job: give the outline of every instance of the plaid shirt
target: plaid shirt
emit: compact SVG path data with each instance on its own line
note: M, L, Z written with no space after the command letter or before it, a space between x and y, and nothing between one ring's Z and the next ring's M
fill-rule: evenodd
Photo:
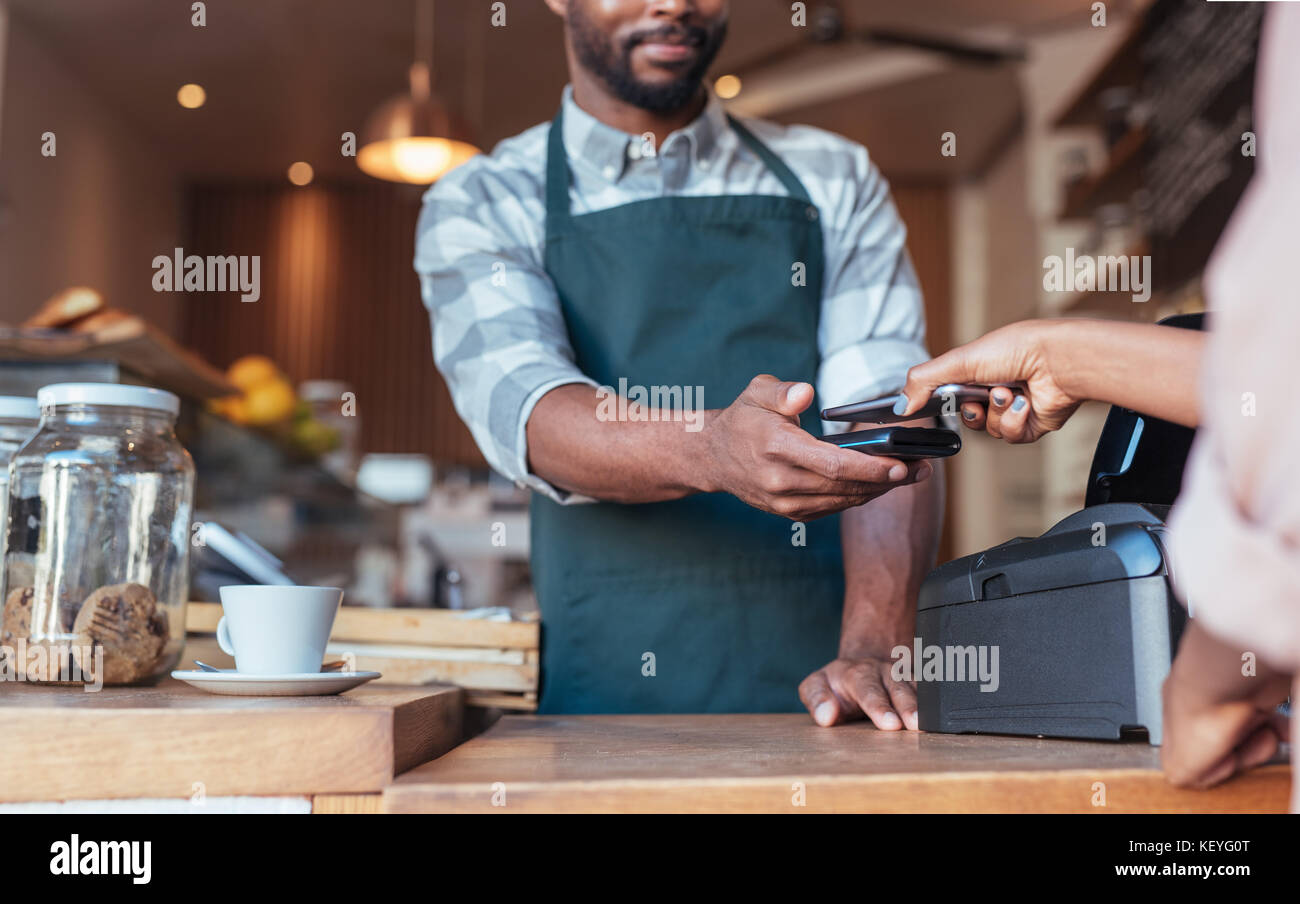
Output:
M597 385L576 366L556 291L543 266L548 122L501 142L490 155L476 157L440 179L425 194L416 237L415 267L432 324L434 360L450 389L453 402L489 463L503 475L561 502L591 501L554 487L528 471L525 426L536 402L548 391L570 382ZM886 394L902 386L908 367L927 359L923 305L916 276L905 247L905 230L882 178L861 146L820 129L744 120L747 127L794 171L819 209L825 253L816 404L826 407ZM690 125L669 135L657 152L643 153L643 139L615 130L577 107L569 87L564 92L563 138L572 175L571 203L574 216L652 197L787 194L779 179L737 139L716 96ZM707 404L718 408L732 401L717 399Z

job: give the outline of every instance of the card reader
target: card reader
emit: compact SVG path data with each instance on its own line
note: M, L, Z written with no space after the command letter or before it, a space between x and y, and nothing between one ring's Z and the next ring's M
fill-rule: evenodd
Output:
M1153 746L1161 742L1161 690L1187 616L1173 592L1163 539L1165 507L1128 503L1110 503L1086 508L1066 518L1038 538L1020 538L942 565L927 577L919 594L914 672L919 706L919 728L928 731L1113 739L1143 728Z

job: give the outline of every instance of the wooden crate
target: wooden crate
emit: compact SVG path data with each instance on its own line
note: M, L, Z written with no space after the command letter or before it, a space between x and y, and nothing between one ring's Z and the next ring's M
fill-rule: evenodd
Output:
M448 610L387 609L341 607L337 615L325 659L349 659L357 670L372 670L384 673L378 683L413 685L441 683L455 684L467 690L467 704L533 712L537 705L540 628L539 622L499 622L464 618ZM195 658L220 668L233 668L233 661L216 645L215 632L222 611L219 603L190 603L187 607L187 644L181 667L188 667Z

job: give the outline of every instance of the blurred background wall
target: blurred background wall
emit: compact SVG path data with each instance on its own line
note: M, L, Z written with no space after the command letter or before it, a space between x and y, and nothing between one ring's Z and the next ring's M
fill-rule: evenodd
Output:
M173 298L148 291L153 256L176 244L181 232L183 188L175 161L153 142L152 132L107 101L94 83L68 65L67 53L23 17L4 12L5 19L3 116L0 131L3 147L0 186L0 321L20 321L41 301L69 285L95 285L123 305L175 333L179 326L178 305ZM57 157L42 156L43 133L54 132Z
M0 62L0 321L17 323L46 298L70 284L96 286L115 306L143 316L220 369L251 352L271 357L292 381L333 378L353 387L366 416L361 451L422 453L441 470L483 466L431 362L429 326L410 264L421 189L372 179L339 150L342 134L359 131L381 102L403 91L416 44L412 0L287 0L275 3L240 0L208 4L206 26L194 27L187 8L143 0L91 5L77 0L9 0L0 4ZM1147 307L1045 297L1041 284L1043 256L1095 229L1094 210L1140 182L1141 156L1108 145L1098 95L1134 77L1146 0L1109 3L1103 27L1086 0L919 0L887 4L858 0L808 3L813 28L791 27L790 4L776 0L738 0L727 44L709 78L734 73L744 86L728 104L735 113L822 126L862 142L892 185L924 291L933 354L1015 319L1056 313L1143 318L1198 304L1194 294L1166 294ZM489 0L440 0L431 31L434 85L483 149L553 115L566 79L559 22L539 0L508 2L504 27L493 27ZM972 436L952 468L945 555L956 555L1036 532L1079 504L1102 411L1090 411L1047 442L1017 449ZM261 254L263 290L255 305L228 294L167 295L150 290L151 259L178 246L198 254ZM176 89L188 81L203 85L208 101L198 109L181 109ZM295 161L311 164L309 184L293 186L285 174ZM1065 157L1088 162L1085 180L1066 183ZM56 132L58 157L42 157L40 135ZM840 30L817 30L827 9L837 13ZM956 135L957 154L940 154L944 134ZM1193 12L1202 4L1161 1Z
M365 406L364 452L425 452L444 464L483 465L483 459L456 413L432 359L429 323L411 267L419 191L406 186L370 184L294 187L195 186L188 192L186 248L221 248L232 254L263 253L263 296L275 303L195 304L184 306L181 339L209 360L226 363L250 352L270 356L295 382L327 374L350 385Z

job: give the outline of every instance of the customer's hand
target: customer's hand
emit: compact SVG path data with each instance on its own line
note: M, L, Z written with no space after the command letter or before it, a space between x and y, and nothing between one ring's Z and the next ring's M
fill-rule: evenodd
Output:
M1011 443L1033 442L1064 424L1083 401L1064 390L1059 374L1054 372L1049 336L1063 327L1055 321L1025 321L1004 327L910 369L903 393L909 398L905 414L919 410L937 387L951 383L1012 384L1016 386L995 386L990 395L990 404L966 403L961 406L962 421L969 428L986 430L991 435Z
M1163 743L1160 755L1166 778L1175 785L1204 789L1223 782L1237 773L1271 760L1288 736L1289 724L1275 709L1289 695L1289 677L1257 662L1254 676L1242 676L1242 652L1238 647L1218 641L1194 620L1188 623L1180 649L1163 689Z
M831 444L809 434L799 426L798 416L814 401L814 387L804 382L783 382L771 375L759 375L729 407L711 413L704 426L707 450L702 487L705 491L730 493L753 507L798 521L806 521L863 504L895 488L926 480L934 471L927 461L907 463L892 458L872 456Z
M880 657L850 659L838 658L808 676L799 686L800 698L818 725L827 726L867 718L880 730L918 729L918 707L915 689L910 682L895 680L892 675L894 660Z

